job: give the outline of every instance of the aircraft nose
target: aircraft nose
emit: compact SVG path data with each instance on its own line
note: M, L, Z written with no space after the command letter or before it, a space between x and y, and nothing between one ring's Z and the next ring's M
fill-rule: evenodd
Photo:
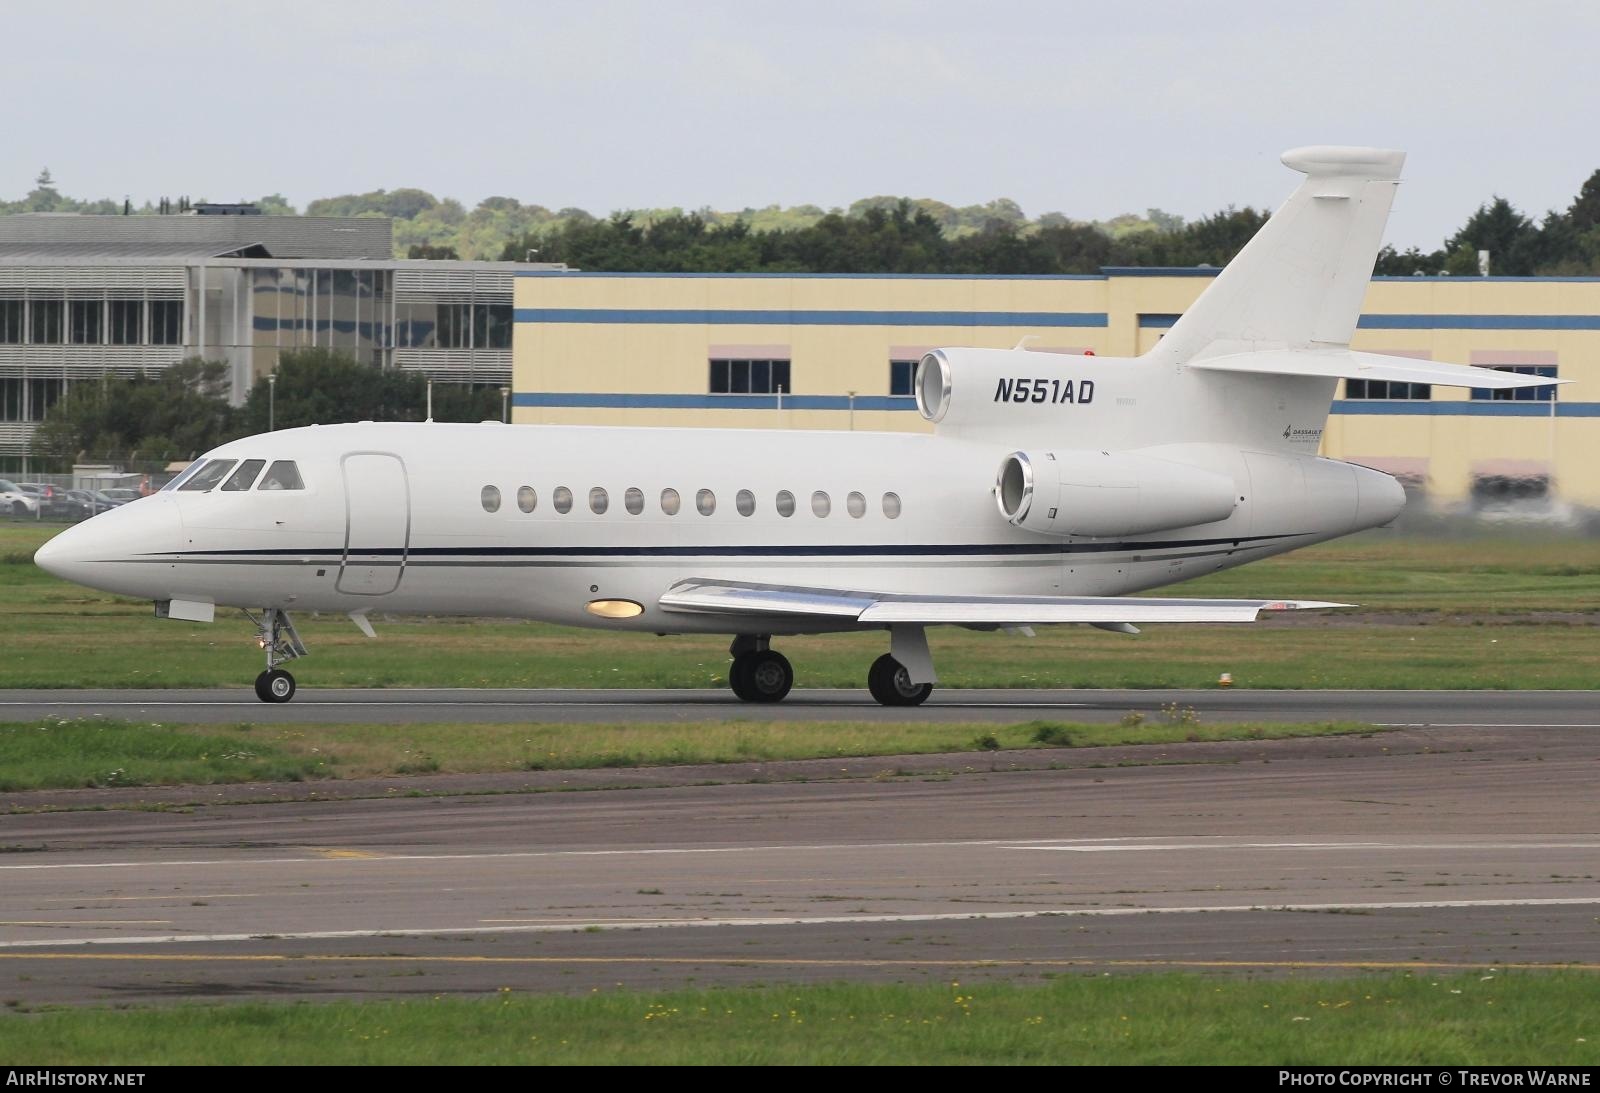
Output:
M161 497L136 501L64 530L39 548L34 555L34 563L55 577L104 590L122 592L143 566L136 563L178 550L182 526L176 510Z

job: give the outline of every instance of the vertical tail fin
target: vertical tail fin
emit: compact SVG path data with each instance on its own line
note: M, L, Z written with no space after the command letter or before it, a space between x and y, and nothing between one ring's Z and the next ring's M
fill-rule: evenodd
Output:
M1370 148L1318 146L1291 150L1282 156L1283 163L1308 177L1163 338L1151 354L1177 362L1261 350L1348 345L1354 332L1404 160L1404 152Z

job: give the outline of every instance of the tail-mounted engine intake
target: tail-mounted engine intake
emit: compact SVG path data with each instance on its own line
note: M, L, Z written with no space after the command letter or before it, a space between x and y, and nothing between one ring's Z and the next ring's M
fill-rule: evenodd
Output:
M1111 537L1146 533L1208 523L1229 517L1239 499L1231 478L1214 472L1140 454L1072 450L1013 453L1002 460L995 489L999 511L1012 524L1041 534Z
M1008 428L1045 426L1054 430L1070 429L1081 422L1080 415L1098 408L1097 395L1103 395L1107 379L1119 366L1086 355L1010 350L959 348L934 350L921 358L914 385L917 408L925 420L945 428L1003 426Z

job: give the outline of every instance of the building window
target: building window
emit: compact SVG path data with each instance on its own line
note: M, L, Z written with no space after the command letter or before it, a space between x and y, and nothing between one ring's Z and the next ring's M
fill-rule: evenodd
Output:
M182 345L182 329L183 305L181 301L153 301L149 302L150 345Z
M102 340L102 329L103 307L100 301L73 300L69 302L69 339L72 344L100 344Z
M1556 400L1556 386L1545 386L1510 389L1491 389L1475 388L1471 390L1471 400L1512 401L1534 401L1547 402ZM1523 375L1557 378L1557 367L1540 365L1509 365L1505 366L1495 366L1493 370Z
M471 346L472 327L471 304L438 304L437 345L441 348L467 348Z
M65 382L62 378L20 377L0 378L0 421L42 421L50 409L65 391Z
M31 300L31 325L29 341L33 344L58 344L62 343L63 325L63 301Z
M492 485L485 485L481 491L481 504L486 512L493 513L497 511L501 504L501 494L499 489Z
M24 302L20 300L0 300L0 344L21 344L24 339Z
M918 362L914 360L890 360L889 392L890 396L913 396L913 383Z
M709 392L715 394L770 394L790 392L790 361L769 359L710 359Z
M511 348L512 316L512 305L490 305L478 304L473 308L474 343L478 348L507 349Z
M780 492L776 495L775 508L779 515L785 518L792 517L796 508L795 496L789 491L785 490Z
M110 327L110 343L118 345L135 345L143 343L143 300L110 300L109 305Z
M1350 399L1380 399L1425 400L1431 399L1431 385L1425 384L1394 381L1347 379L1345 398Z

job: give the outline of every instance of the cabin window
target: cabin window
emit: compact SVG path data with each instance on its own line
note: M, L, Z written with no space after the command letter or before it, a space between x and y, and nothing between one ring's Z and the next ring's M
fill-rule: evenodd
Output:
M265 464L265 460L259 459L253 459L242 462L236 471L222 484L221 489L226 492L245 491L249 489Z
M866 502L863 494L852 491L847 498L847 511L852 518L861 519L866 513Z
M711 516L716 510L716 499L712 490L702 489L696 493L696 509L702 516Z
M736 507L739 514L745 517L753 515L755 508L755 499L753 493L748 490L739 490L736 496Z
M883 494L882 509L884 516L890 519L896 519L901 515L902 505L899 495L892 492Z
M501 504L501 494L499 489L492 485L485 485L481 491L481 504L485 511L492 513L497 511Z
M812 494L811 501L811 507L814 515L818 517L827 517L831 511L831 499L825 491L817 491Z
M670 488L662 489L660 500L661 511L668 516L676 515L680 510L681 504L680 497L677 491Z
M589 492L589 506L594 514L603 514L607 511L609 504L608 492L603 487L593 487Z
M517 494L518 508L525 513L532 513L537 508L537 494L534 488L527 486L520 486Z
M631 515L638 515L642 513L644 506L644 496L642 490L630 486L625 492L625 509Z
M237 461L230 459L209 460L200 471L191 477L179 488L183 491L205 492L215 487L226 477Z
M776 510L780 516L785 518L792 517L796 508L794 495L789 491L785 490L779 492L776 497L775 504Z
M557 513L564 514L570 512L573 504L573 495L571 490L564 486L559 486L554 489L552 502Z
M290 460L279 460L272 463L256 488L260 490L303 490L305 486L295 462Z

